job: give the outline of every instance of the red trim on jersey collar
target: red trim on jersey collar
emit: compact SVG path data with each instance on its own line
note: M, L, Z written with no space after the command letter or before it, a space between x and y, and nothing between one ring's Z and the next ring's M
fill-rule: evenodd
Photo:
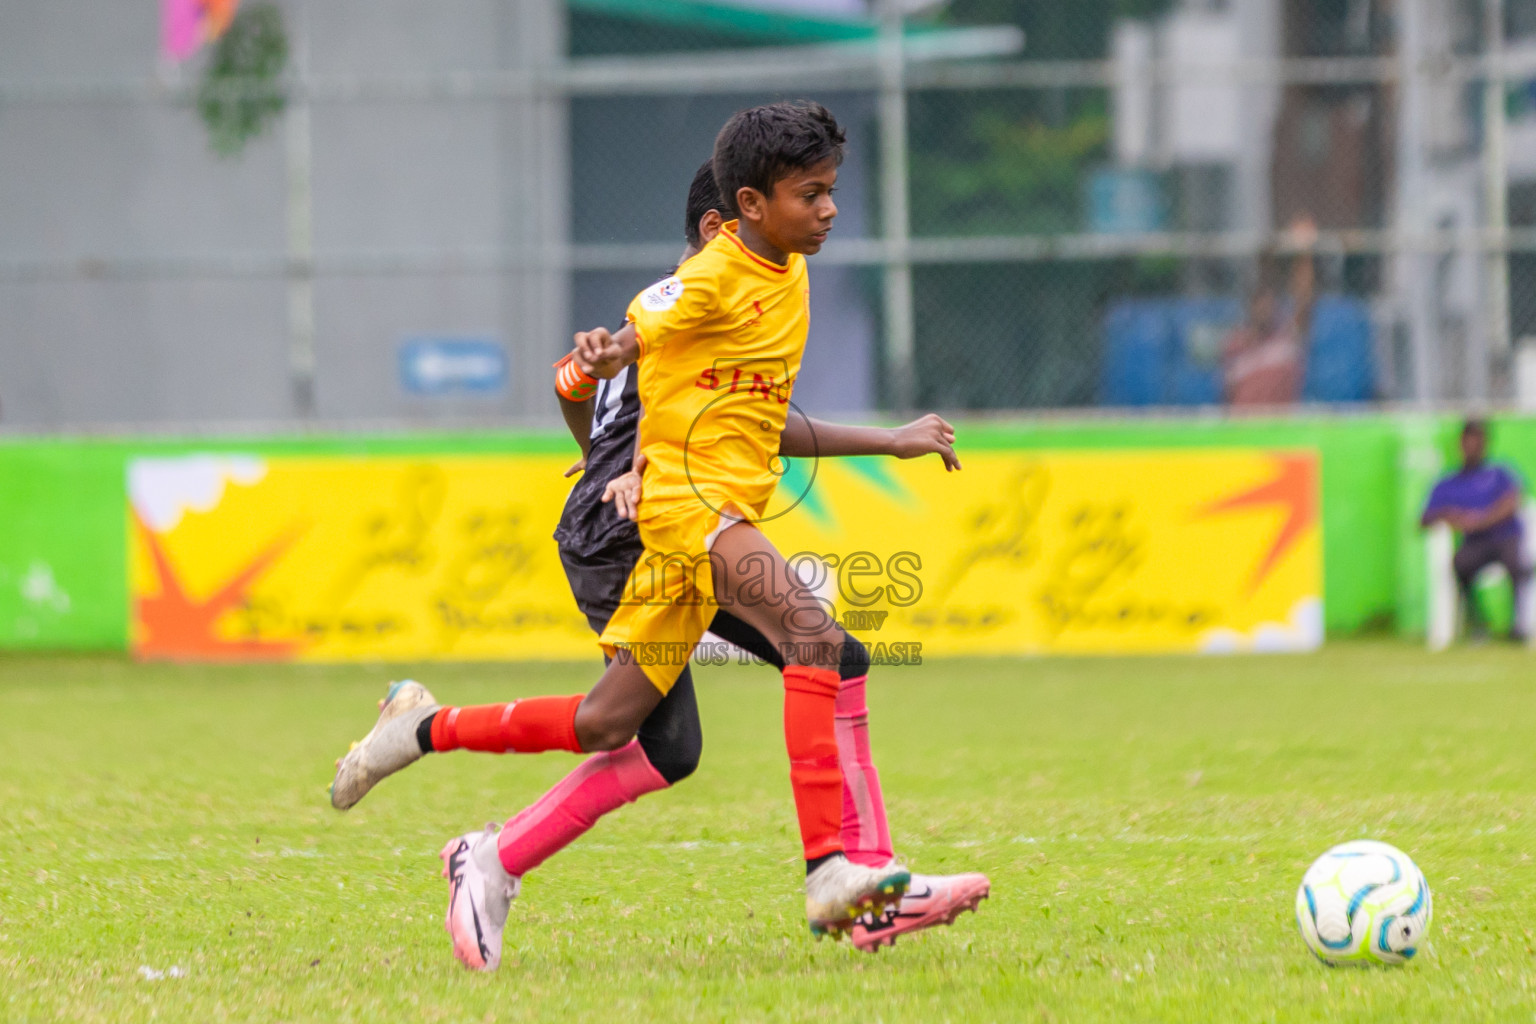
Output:
M765 268L777 273L787 273L789 266L776 264L761 257L751 251L740 239L734 229L739 223L739 219L727 222L722 225L720 234L728 239L738 247L742 253L754 262Z

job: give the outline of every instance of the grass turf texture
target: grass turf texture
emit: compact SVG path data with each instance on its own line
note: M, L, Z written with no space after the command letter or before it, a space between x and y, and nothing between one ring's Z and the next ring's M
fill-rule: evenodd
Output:
M357 667L167 667L100 659L0 658L0 1020L438 1020L549 1019L1148 1020L1529 1019L1532 995L1536 784L1528 656L1489 647L1431 657L1408 645L1350 642L1307 657L943 662L877 674L871 685L872 733L899 850L918 871L986 870L995 888L979 914L872 955L807 937L775 676L763 668L700 669L706 757L696 777L621 811L527 879L509 925L502 971L477 977L454 962L441 924L446 894L435 853L449 836L516 811L576 763L569 756L433 756L384 784L347 815L326 803L332 760L369 727L389 670ZM1291 916L1295 888L1307 864L1332 843L1364 835L1397 844L1419 862L1435 893L1430 946L1405 969L1329 970L1305 953ZM414 668L443 700L470 703L582 688L587 675L573 666ZM189 973L147 981L140 967Z

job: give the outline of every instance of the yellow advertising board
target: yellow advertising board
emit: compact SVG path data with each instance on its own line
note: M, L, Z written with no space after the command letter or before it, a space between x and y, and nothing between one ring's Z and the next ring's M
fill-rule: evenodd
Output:
M1306 650L1322 641L1322 577L1316 458L1310 453L1249 448L1163 451L969 453L962 472L946 474L937 460L824 459L790 462L765 530L843 621L884 659L904 661L944 655ZM593 635L576 609L551 536L568 488L564 458L547 456L295 457L192 455L134 460L128 476L132 644L140 658L231 660L599 658Z

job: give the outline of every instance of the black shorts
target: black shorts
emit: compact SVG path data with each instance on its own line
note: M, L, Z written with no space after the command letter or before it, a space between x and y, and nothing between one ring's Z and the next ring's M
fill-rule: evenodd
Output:
M595 557L575 555L563 547L559 548L560 558L577 605L595 633L601 634L621 602L627 581L644 550L637 537L633 544L614 545Z

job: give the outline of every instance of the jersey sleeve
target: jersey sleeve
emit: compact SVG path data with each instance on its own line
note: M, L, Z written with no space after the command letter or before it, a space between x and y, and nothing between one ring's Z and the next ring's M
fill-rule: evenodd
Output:
M678 274L653 284L634 299L628 308L627 319L635 325L641 359L661 351L673 337L696 328L706 322L718 309L718 284L707 274L687 272L686 264L684 270Z
M1498 498L1501 499L1513 491L1516 495L1523 494L1524 489L1521 480L1514 470L1504 465L1499 465L1497 469L1499 480Z

